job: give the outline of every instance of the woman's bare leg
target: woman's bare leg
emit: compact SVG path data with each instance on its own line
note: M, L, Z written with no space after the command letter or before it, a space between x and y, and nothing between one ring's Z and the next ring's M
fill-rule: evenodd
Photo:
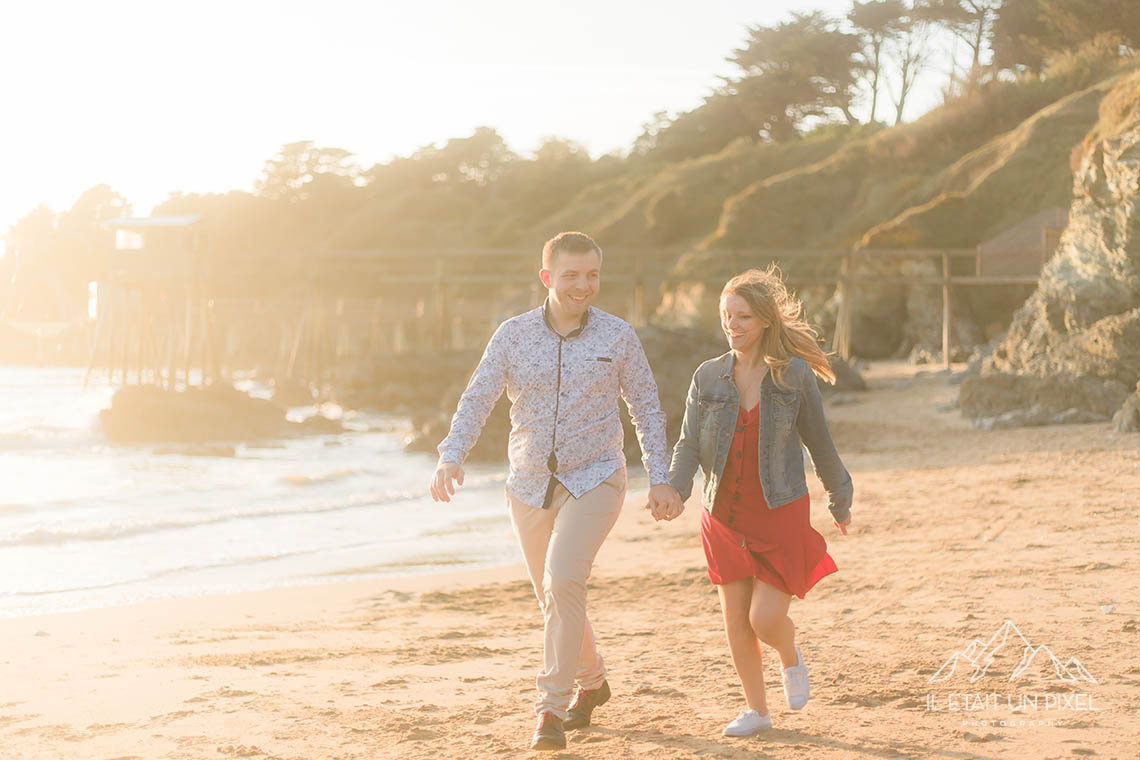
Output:
M748 616L750 627L757 638L774 648L779 654L782 666L787 668L794 665L798 662L795 650L795 625L787 614L791 598L788 594L762 581L756 581L752 588Z
M754 579L750 577L717 587L724 618L725 628L734 665L745 693L748 707L762 715L768 714L766 699L762 657L758 640L750 621L750 608L752 603Z

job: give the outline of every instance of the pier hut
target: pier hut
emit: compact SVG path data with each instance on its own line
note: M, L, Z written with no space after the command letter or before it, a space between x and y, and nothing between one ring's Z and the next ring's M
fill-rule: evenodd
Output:
M209 275L206 237L200 216L169 216L112 219L103 226L114 233L110 249L101 252L102 274L95 287L95 334L84 385L95 369L105 370L111 383L130 384L132 373L137 384L149 384L170 389L209 384L217 379L218 369L214 356L209 301L202 285Z

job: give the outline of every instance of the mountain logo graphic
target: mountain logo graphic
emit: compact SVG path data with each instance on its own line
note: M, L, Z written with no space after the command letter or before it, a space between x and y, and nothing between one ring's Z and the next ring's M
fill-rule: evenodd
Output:
M1046 658L1052 665L1057 678L1068 683L1090 682L1096 684L1096 680L1075 657L1062 663L1046 645L1035 646L1023 635L1012 621L1006 619L986 643L974 638L964 649L954 652L933 676L928 679L928 683L935 683L947 680L962 668L964 672L969 672L969 683L974 683L986 675L998 652L1008 644L1011 649L1021 647L1020 660L1007 680L1014 680L1035 662Z

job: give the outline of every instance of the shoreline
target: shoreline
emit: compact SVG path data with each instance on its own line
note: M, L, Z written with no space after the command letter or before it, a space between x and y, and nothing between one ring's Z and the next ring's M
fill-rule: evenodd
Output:
M873 388L854 403L828 407L828 419L856 487L851 534L844 539L830 523L819 482L809 474L813 519L839 569L790 607L812 681L812 700L802 713L785 708L775 654L763 647L773 729L747 742L725 738L719 731L743 706L697 534L700 503L691 498L681 519L657 525L639 506L645 489L630 491L618 523L601 550L590 583L590 613L614 693L589 729L570 733L566 758L737 757L809 758L962 756L996 758L1055 757L1059 747L1104 757L1129 757L1140 740L1132 708L1140 696L1140 589L1131 583L1138 540L1131 530L1140 483L1140 439L1097 424L984 432L934 408L957 392L940 378L887 369L869 374ZM541 661L541 616L521 564L452 573L337 582L0 620L0 737L6 758L369 758L534 757L525 747L533 726L534 677ZM966 668L942 683L930 678L975 639L985 643L1009 621L1034 646L1045 646L1062 662L1077 661L1098 683L1062 684L1044 657L1011 683L1021 645L997 653L990 676L971 684ZM1068 704L1095 708L1016 713L1020 695L1077 695ZM1013 693L1012 701L967 712L948 712L949 694ZM1018 725L1049 717L1052 725Z
M302 596L314 590L334 586L359 586L366 588L371 585L412 590L421 589L434 584L430 579L439 578L441 584L461 581L468 576L496 578L495 571L516 567L525 578L524 567L512 535L510 541L512 559L476 560L462 557L448 561L443 554L447 547L429 547L407 559L384 561L378 556L376 562L320 572L302 580L281 584L272 584L256 588L213 591L204 593L186 592L157 593L150 597L125 601L96 599L65 609L0 614L0 629L5 621L33 618L43 618L122 609L152 604L193 604L197 601L275 592L292 593ZM635 489L641 483L643 493L647 488L647 478L641 465L632 466L629 482ZM492 521L501 522L505 533L510 534L509 516L504 502L501 516L479 518L481 522ZM460 504L486 498L486 494L473 491L459 494ZM79 588L35 594L41 597L79 594ZM432 505L420 509L432 509Z

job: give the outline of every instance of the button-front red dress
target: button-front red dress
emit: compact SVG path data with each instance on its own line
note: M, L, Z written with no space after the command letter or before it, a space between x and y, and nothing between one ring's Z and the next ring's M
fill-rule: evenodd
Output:
M754 577L787 593L802 598L823 577L838 569L828 553L825 538L810 525L810 495L774 509L769 508L764 496L758 473L759 409L759 403L751 411L739 410L735 431L712 512L702 510L701 537L707 560L710 580L719 586L744 578Z

